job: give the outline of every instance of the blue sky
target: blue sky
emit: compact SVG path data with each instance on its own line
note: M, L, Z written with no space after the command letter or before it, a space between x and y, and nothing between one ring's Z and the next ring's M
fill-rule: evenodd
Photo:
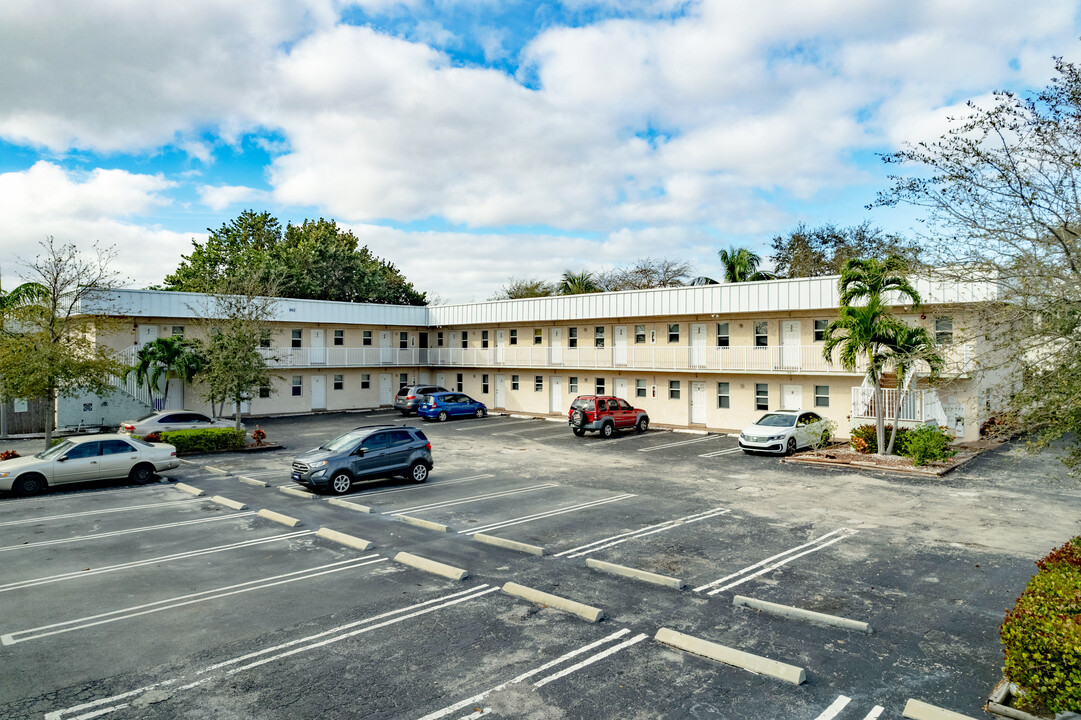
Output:
M878 154L940 135L968 99L986 103L994 89L1038 89L1052 77L1054 55L1078 56L1079 2L1058 0L1022 5L1006 0L884 2L779 0L756 3L574 0L551 2L336 0L194 0L172 7L129 0L66 3L14 0L0 5L0 232L4 288L19 280L17 258L34 257L38 241L49 235L89 248L95 241L118 248L115 266L135 287L158 283L195 241L247 208L270 210L285 223L322 216L348 227L376 253L397 264L418 287L450 302L486 299L512 277L555 278L565 269L603 270L649 256L689 260L698 274L717 275L716 250L734 243L768 255L769 240L800 224L856 224L865 219L890 231L911 233L916 219L908 209L864 209L888 183Z

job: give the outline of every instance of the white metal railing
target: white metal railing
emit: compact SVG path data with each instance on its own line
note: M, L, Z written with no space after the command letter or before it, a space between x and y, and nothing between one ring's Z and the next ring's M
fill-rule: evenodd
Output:
M135 374L131 374L126 377L110 376L109 381L114 388L129 395L151 407L155 407L153 399L149 390L145 385L141 384ZM138 348L133 346L118 353L119 359L124 365L129 367L135 364Z
M882 388L880 392L884 410L884 416L887 422L892 422L899 418L902 421L921 422L934 421L937 425L943 415L941 405L936 391L929 389L910 390L904 395L898 413L898 388ZM874 419L877 415L874 387L857 386L852 388L851 418L856 419Z

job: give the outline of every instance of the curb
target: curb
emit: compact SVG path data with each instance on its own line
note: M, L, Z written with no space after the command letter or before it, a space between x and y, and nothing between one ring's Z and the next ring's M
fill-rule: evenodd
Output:
M212 496L209 501L237 510L243 510L248 507L243 503L226 498L222 496Z
M327 502L332 505L365 513L372 513L372 508L368 506L359 504L336 498L330 498Z
M578 616L589 622L599 622L604 615L603 610L572 600L526 587L509 581L502 588L503 592L515 596L521 597L532 602Z
M469 576L466 570L455 567L405 552L400 552L392 559L396 562L404 564L415 568L421 570L454 580L460 581L465 579Z
M590 568L615 575L626 577L654 584L681 590L687 585L680 579L624 566L588 558L585 563Z
M684 634L667 628L661 628L656 634L654 639L658 642L672 646L682 650L756 673L766 675L797 685L806 681L806 673L803 668L797 667Z
M771 614L787 618L806 621L813 624L829 626L870 634L874 631L868 623L800 608L773 603L736 594L733 598L733 605L750 608Z
M208 466L204 466L204 469L211 472L219 474L229 474L229 471L215 466L211 466L207 465Z
M278 490L283 493L305 499L312 500L316 498L315 495L307 491L289 487L279 487Z
M906 704L903 713L903 718L909 718L913 720L976 720L970 716L964 715L937 707L914 699L909 699Z
M174 487L182 491L190 494L197 497L205 495L204 491L200 489L187 484L182 482L180 483L176 483Z
M291 527L296 527L302 524L298 519L279 513L266 509L260 509L256 514L260 517Z
M369 541L350 535L324 527L322 527L315 533L317 535L353 548L363 551L373 547L373 543Z
M270 487L270 484L267 482L244 476L238 476L238 481L251 485L261 487Z
M394 517L400 521L409 524L440 532L449 532L450 528L446 525L401 514L395 514Z
M474 533L473 539L480 542L495 546L539 556L543 556L546 552L543 547L506 539L481 533Z

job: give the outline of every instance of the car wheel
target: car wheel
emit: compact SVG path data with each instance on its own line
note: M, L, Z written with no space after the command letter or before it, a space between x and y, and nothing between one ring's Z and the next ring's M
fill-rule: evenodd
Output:
M482 418L485 417L486 413L484 409L482 408L478 408L475 412L475 416L478 418Z
M612 423L606 423L602 425L600 433L603 438L607 439L612 437L615 431L614 424Z
M575 436L580 437L584 436L586 431L581 428L575 427L571 429Z
M424 483L428 477L429 469L425 463L416 460L411 466L409 472L409 476L415 483Z
M140 463L133 467L129 474L130 480L134 483L140 485L146 484L153 478L155 471L153 466L147 463Z
M40 475L33 474L22 477L15 481L12 488L18 495L29 496L41 493L45 491L47 487L45 479Z
M401 410L400 413L403 417L409 417L410 413L408 410Z
M339 472L333 476L328 486L329 492L337 495L341 495L347 493L352 488L353 482L351 475L345 472Z
M786 446L786 451L785 453L788 457L794 454L797 448L797 444L796 439L793 437L789 438Z
M571 423L574 427L578 428L582 428L585 424L585 413L581 410L577 409L572 412L571 418Z
M440 422L445 422L449 417L447 411L440 411L437 416L437 420Z
M647 416L642 416L637 423L635 428L638 433L645 433L648 429L649 424L649 420Z

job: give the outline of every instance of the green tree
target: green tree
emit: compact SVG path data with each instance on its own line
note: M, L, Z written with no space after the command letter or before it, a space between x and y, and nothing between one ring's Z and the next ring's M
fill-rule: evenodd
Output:
M724 282L731 283L769 280L775 277L772 273L757 270L761 260L759 256L746 248L737 248L733 246L727 250L721 249L718 254L724 273Z
M809 230L802 222L785 236L777 235L772 242L773 253L771 257L777 276L789 278L810 277L839 274L847 260L858 258L900 256L911 264L918 260L921 248L915 243L872 226L868 220L856 226L844 227L827 224Z
M44 301L47 296L48 290L37 282L21 283L13 291L5 292L0 287L0 343L4 342L2 336L8 335L9 331L7 324L9 317L13 317L18 311L32 304ZM0 377L0 437L7 437L8 432L7 423L6 402L8 398L3 391L4 385Z
M886 450L885 455L892 455L898 430L901 411L909 390L910 381L918 370L927 365L929 382L935 382L944 367L944 360L932 335L924 327L913 327L902 323L898 323L892 327L886 349L886 364L893 367L897 386L897 400L893 415L895 419Z
M888 294L893 294L908 301L914 309L919 307L921 300L919 293L907 278L908 264L905 260L897 256L890 256L886 260L870 259L854 259L846 262L842 269L839 281L840 303L842 307L862 300L883 299Z
M192 384L206 367L206 358L199 343L175 336L166 338L158 338L140 348L136 356L136 364L128 370L128 375L135 375L138 383L147 387L152 399L161 388L161 406L166 407L169 390L169 381L175 377L187 384Z
M556 289L551 282L533 279L520 279L510 278L507 285L503 286L490 300L520 299L551 296L556 294Z
M602 292L601 288L598 284L593 274L584 270L578 273L567 270L563 274L557 288L559 295L571 295Z

